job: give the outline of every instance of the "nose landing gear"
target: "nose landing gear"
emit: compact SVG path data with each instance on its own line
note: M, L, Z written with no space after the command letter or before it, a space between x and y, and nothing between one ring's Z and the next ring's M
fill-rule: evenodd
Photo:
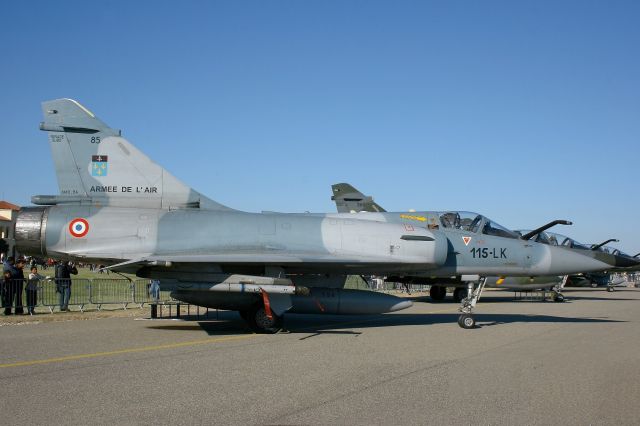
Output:
M461 314L458 319L459 326L466 329L471 329L476 327L476 323L473 314L473 309L479 300L486 283L486 277L480 277L477 286L474 286L474 281L469 281L467 284L467 288L468 296L462 300L462 304L459 310Z

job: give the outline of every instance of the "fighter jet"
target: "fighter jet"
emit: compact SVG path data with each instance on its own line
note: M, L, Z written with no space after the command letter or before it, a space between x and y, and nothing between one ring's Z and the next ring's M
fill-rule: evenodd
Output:
M461 213L455 223L449 223L451 213L435 214L393 221L349 214L330 214L252 213L235 210L210 199L181 182L149 158L80 103L70 99L58 99L42 103L44 119L39 128L48 133L60 194L34 196L31 201L38 206L21 209L16 219L15 236L17 247L21 253L106 264L115 271L134 273L140 277L161 279L161 288L171 290L173 298L202 306L239 311L253 329L262 332L274 332L280 330L284 313L364 314L394 311L411 306L410 301L379 293L343 289L347 274L409 275L432 271L437 276L465 275L470 282L496 271L507 271L510 275L529 276L602 270L607 266L600 261L559 248L522 240L482 216ZM458 323L467 327L475 325L470 304ZM434 226L412 226L412 222ZM480 233L479 229L496 231Z
M479 250L485 250L484 245L488 236L497 236L505 238L518 238L525 241L533 241L546 245L561 246L561 244L551 243L544 231L558 224L571 225L570 221L560 220L553 221L532 231L511 231L475 213L463 212L447 212L439 213L410 211L412 212L389 213L385 215L387 220L413 223L422 221L425 228L434 229L441 227L466 230L475 233L481 233L480 238L475 239L477 246L473 244L474 238L470 235L463 240L466 246L470 246L471 257L476 257ZM568 275L547 275L513 276L505 269L501 271L496 269L483 278L483 286L520 291L543 290L552 290L555 301L564 301L562 290L568 279ZM431 299L437 301L443 300L446 296L447 287L454 287L454 299L459 302L465 300L471 290L461 275L439 276L430 271L426 274L417 275L391 275L386 280L395 282L429 284ZM379 211L380 205L375 211L358 200L372 200L347 183L332 184L333 199L343 210L348 210L353 213L360 212L364 215ZM601 256L592 252L583 254L593 257L611 266L622 261L614 256ZM455 252L460 257L465 249Z
M550 232L543 232L535 239L540 242L546 241L550 244L554 244L572 248L578 250L582 250L586 253L610 264L611 266L607 271L576 274L569 275L566 285L571 286L584 287L589 286L593 288L604 287L609 292L613 292L616 286L622 285L624 281L620 278L613 278L612 274L618 272L627 272L637 270L640 265L640 259L629 255L615 248L606 246L609 242L618 242L619 240L612 238L597 244L593 244L589 245L580 243L571 238L561 234Z

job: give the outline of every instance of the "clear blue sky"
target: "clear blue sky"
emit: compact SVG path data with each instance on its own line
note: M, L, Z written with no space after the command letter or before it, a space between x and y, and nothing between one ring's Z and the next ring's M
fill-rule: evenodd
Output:
M177 177L221 203L247 211L332 212L330 184L349 181L389 210L424 209L455 209L477 211L510 228L534 227L558 217L573 220L575 225L558 230L586 243L619 237L618 247L635 255L640 249L638 174L640 143L640 1L538 1L509 1L190 1L178 2L106 1L11 1L0 5L0 113L3 122L1 198L26 205L33 194L52 194L58 191L45 133L38 131L41 101L61 97L77 99Z

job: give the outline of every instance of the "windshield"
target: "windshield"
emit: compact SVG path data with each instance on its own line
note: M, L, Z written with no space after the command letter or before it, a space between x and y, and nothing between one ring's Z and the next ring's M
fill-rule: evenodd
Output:
M508 238L518 239L520 235L490 220L486 219L486 221L482 229L482 233L487 235L491 235Z

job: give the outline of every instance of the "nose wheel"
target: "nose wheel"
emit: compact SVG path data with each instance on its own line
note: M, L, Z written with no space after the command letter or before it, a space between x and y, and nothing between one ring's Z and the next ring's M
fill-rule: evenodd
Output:
M465 329L470 329L475 328L476 323L475 320L471 314L461 314L459 317L458 322L459 326Z

